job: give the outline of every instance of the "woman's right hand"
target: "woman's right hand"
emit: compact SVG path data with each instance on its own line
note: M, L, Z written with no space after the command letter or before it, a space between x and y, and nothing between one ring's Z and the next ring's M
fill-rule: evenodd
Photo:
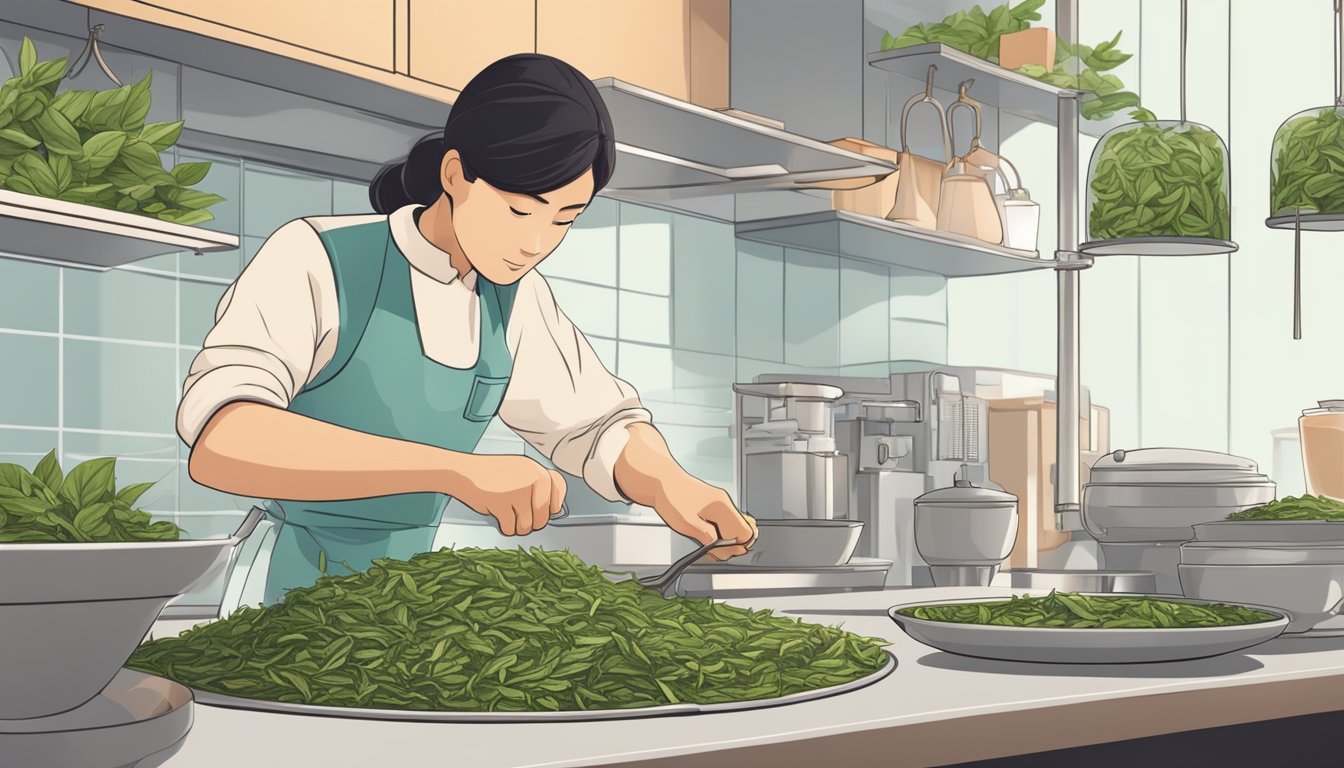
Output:
M566 495L566 482L559 472L547 469L533 459L518 455L470 454L460 481L448 493L480 514L495 517L504 536L525 535L545 527L552 516L559 514Z

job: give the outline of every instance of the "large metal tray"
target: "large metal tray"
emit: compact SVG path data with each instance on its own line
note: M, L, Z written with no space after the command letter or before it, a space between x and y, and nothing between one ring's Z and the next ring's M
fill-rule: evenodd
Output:
M933 601L898 605L889 609L889 616L911 637L921 643L949 653L987 659L1024 662L1082 664L1123 664L1163 662L1207 658L1245 649L1279 637L1288 625L1288 617L1279 609L1241 603L1235 604L1269 613L1277 617L1274 621L1230 627L1141 629L1077 629L1016 627L929 621L900 615L898 611L919 606L1004 601L999 597ZM1168 596L1155 596L1167 600L1199 604L1229 601L1210 601Z
M179 750L193 724L192 695L187 688L175 682L124 668L99 695L81 707L58 715L22 720L0 720L0 765L17 768L151 768L161 765Z
M233 697L197 689L193 690L197 703L210 706L288 714L358 719L466 723L493 722L504 723L589 721L646 718L666 716L705 714L766 708L816 700L860 689L885 678L897 667L897 660L890 652L884 651L888 659L882 668L870 675L848 683L770 699L703 705L689 703L654 707L581 711L527 712L425 711L353 708L294 704Z

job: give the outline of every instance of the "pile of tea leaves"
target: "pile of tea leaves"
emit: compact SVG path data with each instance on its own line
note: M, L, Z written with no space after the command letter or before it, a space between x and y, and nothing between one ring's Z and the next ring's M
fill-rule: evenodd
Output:
M141 645L127 666L178 681L192 688L242 698L325 706L438 711L565 711L649 707L687 702L705 704L772 698L854 681L880 670L886 662L886 641L699 598L666 598L632 580L616 581L563 550L448 549L418 555L408 561L378 560L368 570L351 575L321 577L314 586L288 592L282 604L242 608L223 620Z
M1306 494L1300 497L1287 496L1266 504L1230 514L1226 519L1237 521L1261 521L1304 520L1338 522L1344 521L1344 503L1322 496Z
M1111 628L1148 629L1235 626L1275 620L1275 615L1240 606L1215 603L1194 603L1143 596L1091 595L1053 591L1042 597L1012 596L1010 600L916 606L897 611L902 615L929 621L1016 627L1071 629L1107 629Z

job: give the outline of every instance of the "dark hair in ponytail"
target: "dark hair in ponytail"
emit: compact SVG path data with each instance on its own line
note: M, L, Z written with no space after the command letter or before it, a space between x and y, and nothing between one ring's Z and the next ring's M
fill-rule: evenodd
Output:
M482 178L492 186L510 193L542 194L570 183L591 167L596 193L610 180L615 164L614 132L606 106L593 84L575 68L558 59L540 54L519 54L504 58L486 67L468 83L452 106L443 132L428 135L415 144L406 159L383 167L370 184L370 201L375 211L386 214L411 203L432 204L443 191L440 181L440 164L448 148L460 152L466 181Z

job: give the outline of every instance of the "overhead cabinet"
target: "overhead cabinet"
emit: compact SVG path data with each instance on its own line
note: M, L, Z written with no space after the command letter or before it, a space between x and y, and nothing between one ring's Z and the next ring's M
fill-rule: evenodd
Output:
M394 15L392 2L331 2L327 0L229 0L137 0L137 4L149 6L284 42L361 64L389 71L394 69ZM455 40L470 36L454 35Z
M408 39L409 74L415 78L428 81L460 91L473 76L492 62L511 54L534 51L536 39L536 0L407 0L406 20Z

